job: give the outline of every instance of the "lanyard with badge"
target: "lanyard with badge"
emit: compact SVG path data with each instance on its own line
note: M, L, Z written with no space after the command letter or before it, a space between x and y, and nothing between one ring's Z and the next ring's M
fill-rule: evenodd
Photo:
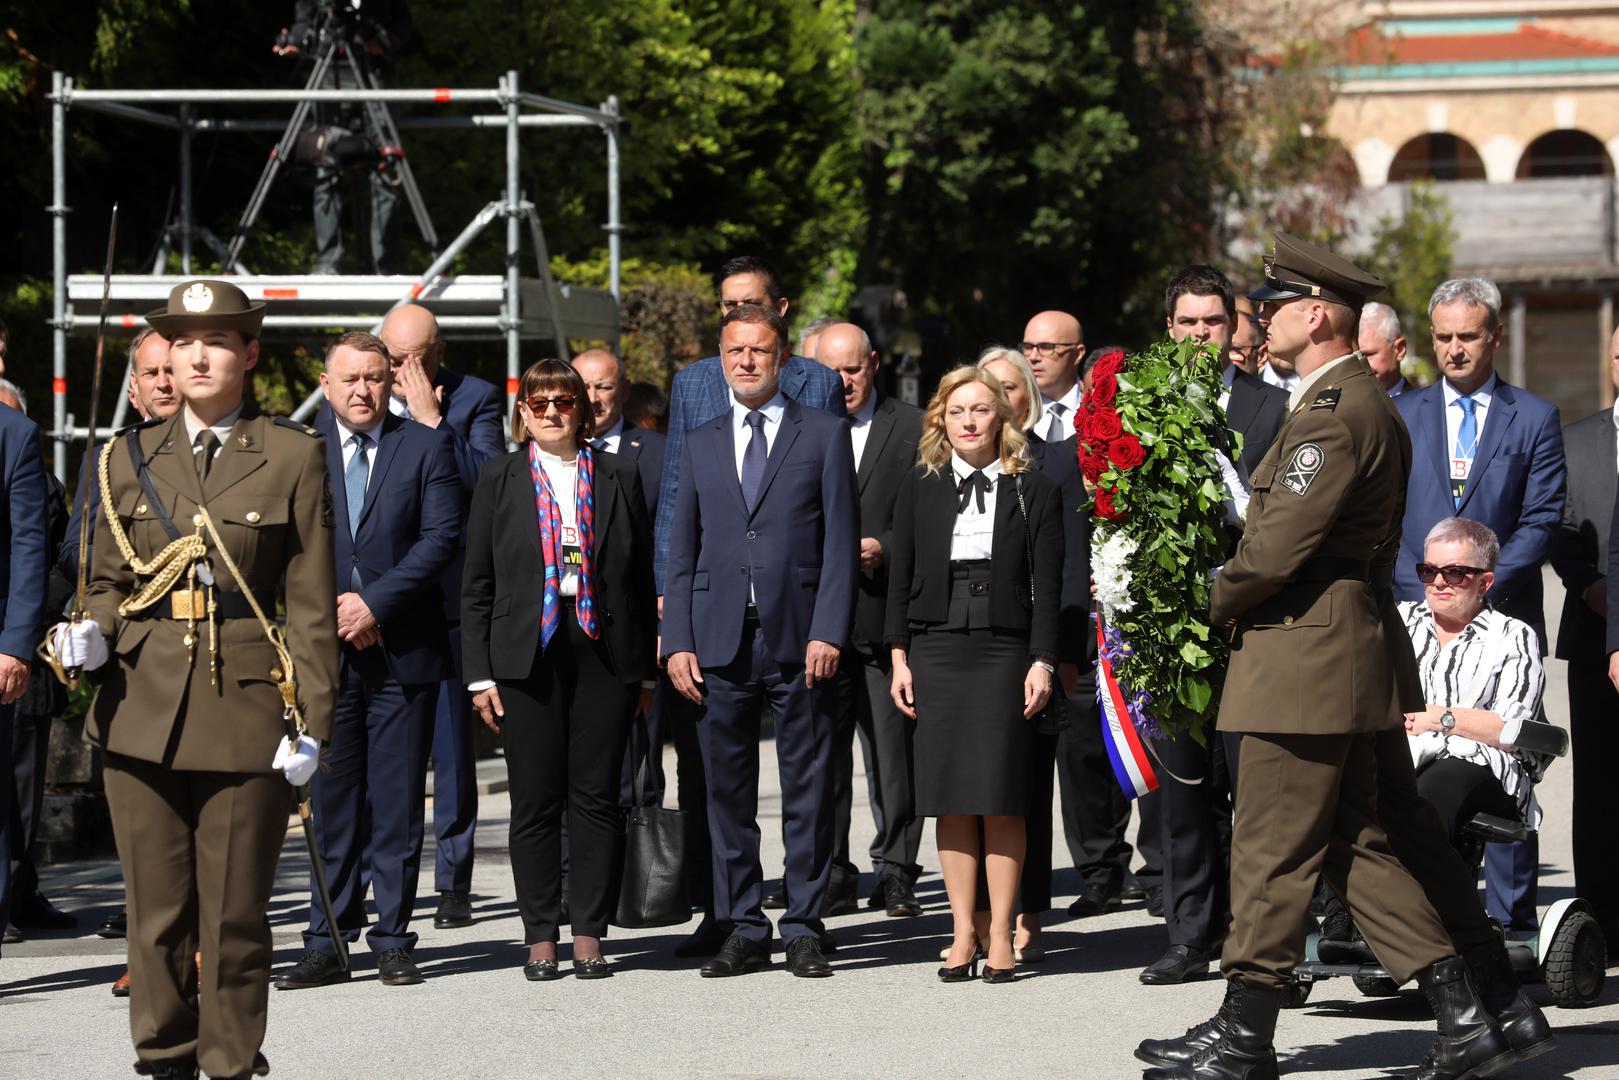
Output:
M1450 477L1453 502L1458 509L1469 478L1480 436L1476 415L1477 404L1472 398L1460 397L1454 404L1463 410L1450 460Z

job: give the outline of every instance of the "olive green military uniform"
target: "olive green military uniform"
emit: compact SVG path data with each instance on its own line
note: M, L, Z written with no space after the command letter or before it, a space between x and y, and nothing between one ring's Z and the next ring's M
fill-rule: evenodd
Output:
M160 511L187 537L196 533L198 507L206 504L224 545L271 620L279 587L286 586L286 634L308 735L329 738L337 673L334 549L323 440L309 428L260 416L236 420L202 483L195 466L182 413L129 430L104 452L108 478L94 543L86 608L107 638L111 655L85 733L105 754L105 784L127 890L131 1029L137 1055L145 1065L197 1064L211 1077L247 1076L264 1037L272 946L267 913L278 856L286 835L292 789L271 763L286 729L278 656L209 538L208 557L218 588L213 630L203 609L193 626L180 606L188 579L152 606L120 616L118 607L150 579L136 576L111 531L108 518L115 513L137 558L148 563L170 542ZM142 490L127 441L138 441L153 491ZM200 949L200 976L192 955Z

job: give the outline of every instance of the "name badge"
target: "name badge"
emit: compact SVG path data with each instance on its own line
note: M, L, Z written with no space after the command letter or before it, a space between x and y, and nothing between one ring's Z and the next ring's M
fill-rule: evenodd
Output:
M564 525L561 531L561 563L563 568L576 568L582 566L582 553L577 527Z
M1471 459L1462 457L1451 457L1451 479L1465 481L1470 476Z

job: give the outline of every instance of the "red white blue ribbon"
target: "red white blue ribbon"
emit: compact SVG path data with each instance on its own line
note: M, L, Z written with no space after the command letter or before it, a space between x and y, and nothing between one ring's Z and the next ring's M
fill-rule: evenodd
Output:
M1102 618L1099 612L1096 619L1098 645L1097 680L1102 732L1110 763L1120 787L1128 798L1137 798L1157 789L1158 780L1140 736L1126 706L1125 698L1106 650Z

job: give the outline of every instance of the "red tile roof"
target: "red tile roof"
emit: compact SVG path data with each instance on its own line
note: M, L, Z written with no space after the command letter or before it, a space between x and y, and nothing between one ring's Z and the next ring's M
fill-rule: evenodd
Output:
M1352 34L1346 48L1347 63L1369 65L1462 63L1483 61L1562 60L1619 56L1619 45L1553 31L1525 22L1510 33L1404 36L1385 37L1375 25L1360 28Z

